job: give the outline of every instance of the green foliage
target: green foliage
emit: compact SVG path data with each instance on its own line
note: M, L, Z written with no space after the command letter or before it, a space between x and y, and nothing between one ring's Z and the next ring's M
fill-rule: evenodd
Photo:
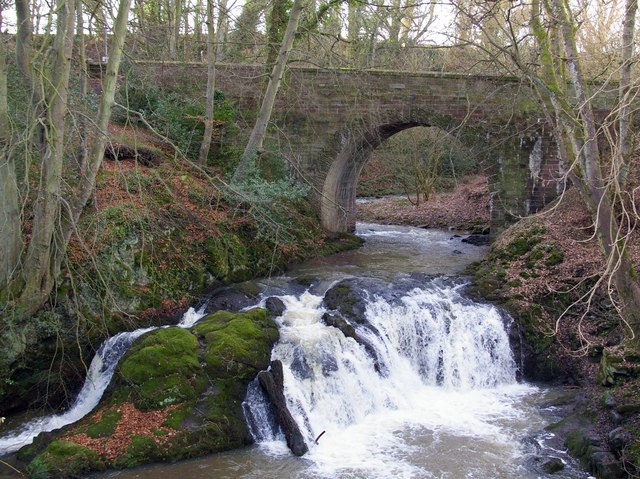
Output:
M309 190L309 185L297 183L290 179L287 172L285 160L279 156L271 155L264 162L265 154L258 159L254 156L251 162L246 166L242 180L238 183L232 183L230 189L226 191L226 199L228 203L247 210L257 225L258 238L266 239L275 243L285 242L294 243L297 232L292 228L292 217L297 214L296 209L304 202Z
M203 95L190 95L184 92L166 91L148 79L141 77L131 71L126 76L126 81L122 82L119 94L120 98L119 102L128 108L141 114L151 126L172 140L189 159L197 160L200 146L204 132L204 121L206 106ZM222 91L216 90L214 96L214 119L221 123L220 139L235 134L236 128L234 122L236 114L235 108L226 98ZM209 161L227 169L237 151L222 141L215 142L211 151ZM113 120L123 122L136 119L129 117L129 113L121 108L114 108Z
M552 246L548 251L548 255L545 262L545 266L550 267L560 264L564 261L564 253L554 246Z
M543 239L539 236L545 233L545 228L535 226L524 232L513 239L507 246L503 253L504 259L511 260L518 258L533 250L533 248ZM533 252L527 263L528 267L533 267L536 261L543 256Z
M231 185L241 192L247 202L253 205L257 204L268 205L278 205L284 201L295 202L305 197L309 190L309 185L291 182L286 167L286 160L278 155L266 154L259 157L255 155L245 171L244 179L241 183Z
M205 241L205 247L207 254L205 260L207 267L216 277L228 282L240 281L251 275L250 268L251 259L250 252L239 236L234 234L226 234L219 237L213 236L209 236Z
M98 223L98 228L102 231L106 231L106 236L105 240L110 244L127 239L132 235L147 228L149 221L148 212L139 208L133 202L123 202L123 203L105 208L98 211L96 219Z
M544 252L542 248L535 248L527 257L526 262L525 264L527 268L531 269L535 268L537 261L543 258L544 256Z

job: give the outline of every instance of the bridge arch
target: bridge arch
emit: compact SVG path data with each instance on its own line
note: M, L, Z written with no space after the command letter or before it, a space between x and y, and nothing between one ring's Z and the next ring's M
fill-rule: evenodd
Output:
M356 191L359 177L371 154L383 141L402 131L416 127L437 127L447 132L451 132L458 127L458 138L467 146L487 145L489 136L480 129L466 126L448 116L426 110L416 110L407 118L390 119L356 123L342 129L337 135L338 144L335 155L331 163L322 188L320 215L323 228L335 233L355 230L356 216Z
M455 134L467 146L481 140L498 146L487 159L493 170L490 186L493 200L491 232L495 232L519 216L534 212L556 196L563 171L557 160L557 148L551 138L551 130L537 102L531 100L536 94L518 78L436 72L420 72L336 69L290 66L286 80L278 94L272 117L271 139L291 165L296 177L312 186L309 196L312 205L319 211L323 224L329 231L338 232L352 229L355 222L355 184L370 152L385 139L400 131L416 126L434 126L450 132L464 124ZM253 124L260 101L263 66L243 64L217 64L216 84L237 104L240 124ZM142 77L162 78L163 85L178 85L182 89L188 88L187 83L196 91L206 82L206 64L168 64L161 62L136 62ZM598 92L595 103L597 116L604 118L618 99L616 91Z

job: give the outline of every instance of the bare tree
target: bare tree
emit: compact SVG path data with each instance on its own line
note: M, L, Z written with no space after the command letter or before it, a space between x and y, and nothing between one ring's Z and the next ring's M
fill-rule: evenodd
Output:
M22 243L22 232L20 218L19 194L14 162L10 155L11 130L9 120L7 90L7 67L5 57L5 40L1 37L0 42L0 242L3 252L0 256L0 290L6 287L10 279L18 268ZM6 8L3 3L0 7L0 30L2 27L2 9Z
M303 0L294 0L289 19L277 60L272 71L263 99L258 116L243 154L233 176L233 182L237 184L243 182L248 176L252 168L255 156L262 148L265 135L275 101L286 66L293 43L303 6Z
M28 312L38 309L53 287L55 275L52 261L57 253L61 238L58 220L60 213L62 193L61 189L64 152L65 129L64 125L68 99L68 91L75 22L75 0L60 0L58 4L56 34L52 51L53 57L53 66L48 84L45 88L45 114L39 120L43 126L43 132L40 182L36 199L31 237L23 270L24 287L21 296L21 300Z
M207 76L206 99L205 128L204 133L199 152L199 163L206 165L211 143L213 129L214 113L215 81L216 70L215 67L217 52L215 43L216 39L214 23L214 4L215 0L207 0L207 30L208 34L207 41Z
M34 166L39 167L38 176L39 183L34 195L33 217L29 222L26 251L22 250L21 240L25 227L21 222L28 220L20 216L21 203L20 198L21 190L28 190L27 185L19 186L15 168L14 149L8 148L11 137L7 128L0 127L0 191L2 195L0 210L0 220L4 223L0 235L3 247L3 258L0 264L0 293L11 292L5 297L13 297L22 311L28 314L37 310L45 303L54 286L72 234L82 211L93 191L96 175L103 159L107 129L116 90L117 75L126 31L130 0L121 0L113 29L113 40L103 83L103 91L95 124L96 132L89 139L88 153L81 162L81 169L66 170L67 141L70 134L67 118L70 92L70 80L77 10L75 0L59 0L56 12L56 24L53 44L42 66L33 67L32 24L27 0L20 0L17 12L19 30L16 40L17 63L32 92L33 115L27 130L37 132L30 137L33 146L20 153L24 163L20 170L29 171L29 155L34 157ZM6 125L3 107L6 103L6 73L3 60L0 72L0 124ZM22 182L29 182L29 177L23 175ZM8 255L4 255L5 244Z
M637 4L636 0L627 0L626 15L623 37L623 62L621 76L619 105L612 115L613 121L618 124L618 137L611 140L612 158L608 158L598 145L599 129L592 107L593 92L589 91L589 86L585 77L576 40L577 25L568 0L555 0L541 4L539 0L533 0L531 14L531 28L539 49L542 74L538 74L528 67L526 71L544 98L550 98L554 117L549 119L557 125L554 131L568 176L578 191L593 217L595 233L604 257L606 266L599 282L610 285L617 293L616 303L623 318L636 342L640 340L640 286L626 246L637 219L632 215L625 214L625 199L619 173L628 159L628 126L630 111L630 65L633 54L633 43L628 39L633 38L634 20ZM567 63L566 72L573 87L569 89L562 78L565 72L563 62ZM606 163L613 164L613 174L607 174L605 168Z

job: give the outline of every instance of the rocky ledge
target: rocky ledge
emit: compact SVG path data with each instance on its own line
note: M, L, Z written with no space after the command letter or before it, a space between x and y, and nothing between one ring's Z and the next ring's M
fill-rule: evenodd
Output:
M243 419L241 406L249 382L269 366L270 352L279 335L276 325L265 309L256 308L240 313L220 311L207 316L190 329L164 328L147 333L136 341L120 363L109 387L98 408L84 419L53 434L41 434L33 444L20 450L17 458L27 465L26 469L32 478L64 478L85 476L88 472L110 468L127 468L151 462L182 459L234 448L250 443L251 439Z

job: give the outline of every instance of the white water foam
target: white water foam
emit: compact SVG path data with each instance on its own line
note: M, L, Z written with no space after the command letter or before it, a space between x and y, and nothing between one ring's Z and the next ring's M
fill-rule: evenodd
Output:
M455 438L455 447L473 448L475 444L484 444L484 475L497 457L507 455L515 458L520 452L518 444L510 434L508 424L526 421L518 405L522 397L535 391L534 387L518 384L515 379L515 367L501 315L494 307L475 303L462 297L456 288L431 285L422 289L414 289L393 304L380 297L371 298L366 309L367 325L357 325L357 332L376 352L378 365L363 346L337 329L323 324L322 297L306 292L299 297L282 296L288 310L279 320L281 337L271 356L283 362L288 407L301 429L310 448L305 458L311 462L313 474L322 477L412 478L417 477L458 477L439 473L426 463L425 454L438 455L438 448ZM284 452L283 442L272 436L260 446L269 453L279 455ZM478 477L471 467L461 477ZM425 436L433 446L433 451L425 450ZM314 440L322 431L326 431L316 445Z
M159 328L153 327L148 327L129 332L123 332L115 335L104 342L97 351L91 363L83 386L73 404L67 412L38 418L28 422L16 430L0 438L0 456L14 452L26 445L30 444L36 436L42 432L50 432L80 420L96 407L110 382L117 365L135 339L148 332ZM204 307L197 311L190 307L176 326L183 328L189 328L205 315Z

